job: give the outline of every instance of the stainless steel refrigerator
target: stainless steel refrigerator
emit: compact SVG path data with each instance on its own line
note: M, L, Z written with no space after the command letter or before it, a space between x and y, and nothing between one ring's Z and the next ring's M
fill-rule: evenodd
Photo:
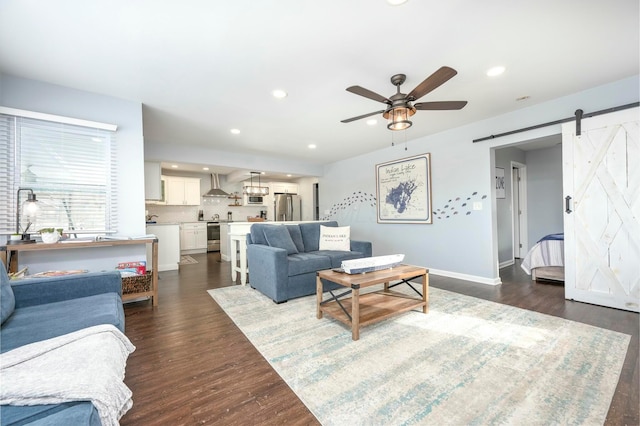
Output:
M274 221L301 221L301 201L299 195L285 194L274 194Z

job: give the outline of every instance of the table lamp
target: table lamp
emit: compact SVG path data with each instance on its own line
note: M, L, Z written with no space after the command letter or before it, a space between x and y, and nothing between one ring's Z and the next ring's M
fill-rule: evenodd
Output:
M35 243L35 240L31 240L30 235L28 232L32 224L38 209L37 199L32 189L28 188L20 188L17 192L16 223L16 235L21 234L21 240L11 240L6 243L11 244L16 244ZM20 201L20 193L24 191L28 191L27 198L22 205L22 214L27 217L28 222L22 233L20 231L20 215L21 208Z

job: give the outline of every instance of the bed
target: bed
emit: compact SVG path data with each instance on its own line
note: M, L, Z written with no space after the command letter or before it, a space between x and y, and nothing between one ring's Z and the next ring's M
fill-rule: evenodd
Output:
M527 254L523 260L521 266L524 271L532 277L532 280L548 280L564 282L564 234L561 233L547 235L537 242Z

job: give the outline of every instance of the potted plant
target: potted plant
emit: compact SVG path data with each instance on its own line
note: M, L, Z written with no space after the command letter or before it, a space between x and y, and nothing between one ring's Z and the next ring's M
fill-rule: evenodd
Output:
M40 235L44 243L57 243L60 238L62 233L62 229L50 228L43 228L39 230Z

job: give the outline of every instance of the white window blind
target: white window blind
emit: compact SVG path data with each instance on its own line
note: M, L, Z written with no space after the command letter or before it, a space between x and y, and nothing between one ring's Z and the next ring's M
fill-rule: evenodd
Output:
M0 178L0 230L5 233L13 233L16 229L16 210L18 202L23 203L27 193L23 190L18 201L17 194L19 188L31 188L38 199L38 211L29 232L35 232L44 227L63 228L65 232L75 234L96 234L117 231L117 210L115 132L103 129L4 114L0 114L0 166L5 166L8 173ZM21 218L20 231L26 226L26 218Z

